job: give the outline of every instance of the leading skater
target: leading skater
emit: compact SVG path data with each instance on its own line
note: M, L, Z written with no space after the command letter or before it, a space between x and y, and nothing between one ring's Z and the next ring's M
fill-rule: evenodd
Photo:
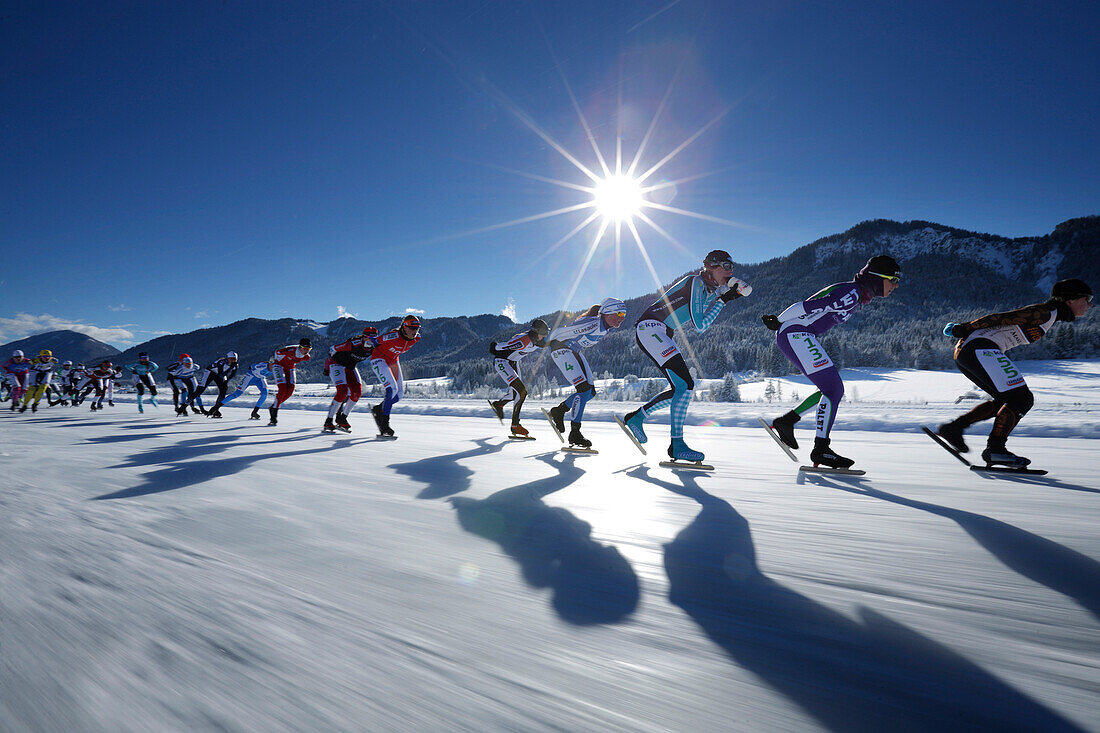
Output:
M1058 321L1071 322L1084 315L1091 307L1093 296L1091 287L1079 279L1067 279L1055 283L1048 301L1004 313L989 314L966 323L947 323L943 334L959 339L954 350L954 360L961 373L993 398L977 405L964 415L940 426L935 432L959 452L969 451L962 435L966 429L977 422L996 418L981 456L987 465L1001 465L1013 468L1025 468L1031 460L1007 451L1006 441L1013 429L1033 405L1034 398L1022 375L1004 352L1021 345L1036 342Z
M3 363L0 367L9 378L10 383L11 411L16 410L28 388L31 363L25 356L22 350L15 350L10 358Z
M689 448L684 442L683 432L694 385L687 365L673 338L676 329L689 325L697 332L702 333L708 329L728 301L751 294L751 286L732 275L733 265L730 255L722 250L713 250L704 258L702 270L697 274L685 276L666 291L641 314L636 322L636 343L664 373L670 387L624 417L623 423L640 444L647 441L643 426L644 420L656 411L671 407L671 438L668 454L671 459L698 462L704 459L704 453Z
M570 413L570 429L567 440L570 445L590 450L592 444L580 431L585 405L595 395L594 376L590 366L580 350L595 345L612 330L621 326L626 316L626 307L624 302L618 298L608 297L599 304L591 306L582 316L569 325L555 328L547 339L552 359L565 379L574 386L575 392L560 404L550 409L547 413L559 435L565 434L564 419L566 412Z
M503 408L510 401L514 401L511 417L511 434L520 437L528 437L529 431L520 424L520 411L528 393L518 371L518 362L526 356L545 346L549 328L543 319L535 319L527 331L513 336L506 342L491 342L489 351L494 357L494 370L509 387L509 393L505 398L489 402L495 414L502 422L504 418Z
M391 438L395 437L390 424L390 416L393 405L399 401L403 395L404 382L399 358L422 338L419 334L421 326L421 320L416 315L406 315L398 327L376 338L370 366L376 378L385 388L385 396L383 402L372 407L372 412L381 436Z
M157 389L153 374L160 366L156 363L151 361L147 352L139 352L138 361L123 366L124 370L129 371L132 375L132 380L137 396L137 406L139 413L144 413L143 396L146 389L150 392L150 404L154 407L158 407L156 400Z
M301 362L310 360L311 342L309 338L303 336L297 346L289 345L276 350L271 363L273 372L277 386L277 391L274 403L269 409L269 426L276 426L279 407L288 400L295 390L296 382L296 365Z
M794 303L777 316L766 315L761 318L769 329L776 331L776 343L781 351L819 390L793 410L774 420L771 426L787 446L797 449L793 428L802 413L817 403L816 436L810 459L815 464L845 470L854 464L853 460L839 455L830 448L830 434L844 390L839 371L816 338L848 320L855 311L878 297L887 297L900 285L901 273L898 263L891 256L879 255L871 258L851 281L829 285L806 300Z

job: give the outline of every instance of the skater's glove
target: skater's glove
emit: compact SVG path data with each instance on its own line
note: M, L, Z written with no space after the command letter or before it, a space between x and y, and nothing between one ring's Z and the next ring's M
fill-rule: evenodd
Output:
M944 335L951 337L960 339L965 338L974 330L966 324L949 323L945 325L943 331Z
M718 289L719 298L725 303L737 298L749 295L752 291L752 287L746 283L735 277L731 277L727 283Z
M776 331L780 328L781 324L777 316L770 314L765 314L760 318L765 326L772 331Z

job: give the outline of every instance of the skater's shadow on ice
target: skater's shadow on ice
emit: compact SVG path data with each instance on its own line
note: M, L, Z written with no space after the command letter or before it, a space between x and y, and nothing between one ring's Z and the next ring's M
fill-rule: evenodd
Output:
M459 496L450 499L462 529L497 543L504 552L519 563L524 580L532 587L553 589L552 606L562 620L577 625L620 622L635 611L639 599L639 581L630 565L614 546L600 544L591 537L591 526L564 509L545 505L543 498L572 484L585 473L574 465L575 456L566 455L554 460L555 453L538 458L559 470L556 475L497 492L482 501Z
M692 477L683 477L684 487L649 478L651 482L698 501L702 511L665 548L665 567L670 582L669 601L683 609L734 661L792 700L827 729L838 731L1078 730L1075 726L946 647L870 609L860 608L858 619L852 619L773 581L758 568L748 522L727 503L696 488Z
M437 499L463 492L470 487L473 471L459 464L460 460L486 455L500 451L505 443L492 443L487 439L478 439L474 441L478 447L462 452L444 455L432 456L415 461L389 465L396 473L407 476L413 480L427 485L416 497L420 499Z
M131 498L181 489L215 479L236 474L257 461L303 455L313 455L367 441L338 441L319 448L312 446L303 450L276 452L261 452L218 459L207 458L210 453L225 451L239 438L235 436L221 436L217 438L204 438L156 448L131 458L127 462L111 467L118 468L157 465L164 467L143 474L141 485L94 497L91 500L101 500ZM249 447L298 441L315 435L315 431L304 429L298 432L308 434L248 443Z
M1010 524L979 514L907 498L870 488L853 489L841 486L834 487L840 489L928 512L954 521L975 540L1008 568L1027 578L1073 599L1100 621L1100 563L1074 550Z
M1100 489L1087 487L1068 483L1049 476L1021 474L1015 475L1006 472L1002 472L994 476L978 474L987 481L1000 481L1004 480L1030 484L1048 486L1054 488L1058 488L1093 493L1100 493Z

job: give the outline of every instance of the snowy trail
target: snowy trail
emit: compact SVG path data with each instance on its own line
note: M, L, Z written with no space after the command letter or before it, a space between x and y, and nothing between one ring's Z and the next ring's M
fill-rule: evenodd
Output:
M1012 446L1052 473L1042 478L986 478L972 474L921 434L837 431L834 444L869 472L866 478L800 477L761 429L690 426L687 440L719 468L713 475L677 474L656 466L668 427L652 426L649 459L640 456L611 422L585 424L599 456L562 456L547 424L528 418L537 442L508 442L496 420L395 414L396 443L375 441L366 413L353 414L353 435L321 435L316 411L282 411L278 428L246 420L248 409L225 408L225 420L178 419L119 406L99 414L57 408L32 416L0 415L0 511L0 726L4 731L577 730L1100 730L1100 465L1095 440L1019 437Z

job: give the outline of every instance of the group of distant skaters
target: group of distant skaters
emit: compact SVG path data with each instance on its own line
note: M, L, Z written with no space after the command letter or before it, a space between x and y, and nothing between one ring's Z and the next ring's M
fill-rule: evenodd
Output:
M959 417L939 426L935 433L960 454L968 451L963 432L978 422L994 419L982 457L987 464L1023 469L1030 461L1007 450L1005 441L1035 400L1021 373L1004 352L1041 339L1056 322L1072 322L1090 309L1094 295L1089 285L1074 277L1055 283L1047 301L1004 313L992 313L965 323L947 323L942 333L956 339L954 359L959 371L990 397ZM818 338L850 317L856 310L875 299L887 297L901 284L901 267L890 255L880 255L870 258L851 280L830 285L775 315L764 315L761 322L775 333L776 346L818 390L768 425L785 446L798 450L794 429L804 413L816 407L816 433L810 459L816 466L848 470L855 462L834 452L829 440L844 390L839 371ZM645 421L665 407L671 411L669 458L698 464L705 454L686 445L683 432L695 383L674 338L675 330L690 327L701 334L707 330L728 302L752 293L752 287L733 275L734 264L728 252L715 249L705 257L700 271L681 278L642 311L635 322L636 344L667 378L668 388L622 418L622 427L639 447L646 442ZM510 389L502 399L490 401L494 414L503 421L505 406L511 401L511 434L518 438L529 437L519 418L528 392L519 372L519 361L544 348L574 392L547 412L556 432L572 446L589 450L592 444L580 431L586 404L596 395L594 374L583 352L625 321L628 309L622 300L610 296L564 324L551 329L543 319L535 319L526 331L490 345L494 370ZM391 408L401 399L405 387L399 358L421 340L421 320L411 314L384 334L372 326L330 348L323 372L336 388L322 430L328 432L352 430L348 418L362 396L363 382L357 367L365 360L386 393L382 402L370 408L381 437L396 437L390 425ZM36 411L43 397L51 404L80 405L90 396L92 411L112 404L113 381L129 373L136 391L138 410L142 411L145 391L156 407L155 363L143 352L137 362L116 367L109 360L91 368L65 361L57 371L58 383L52 381L57 360L49 350L30 360L19 351L2 364L5 391L13 409ZM278 387L269 411L269 425L277 425L278 410L294 393L296 365L311 358L311 340L303 337L298 344L278 348L270 360L251 365L238 389L229 393L229 382L239 370L235 351L202 368L186 353L166 369L176 412L183 417L190 411L220 419L220 408L255 385L261 394L249 417L256 420L267 395L267 379L272 378ZM218 395L209 411L203 405L202 394L213 385Z

